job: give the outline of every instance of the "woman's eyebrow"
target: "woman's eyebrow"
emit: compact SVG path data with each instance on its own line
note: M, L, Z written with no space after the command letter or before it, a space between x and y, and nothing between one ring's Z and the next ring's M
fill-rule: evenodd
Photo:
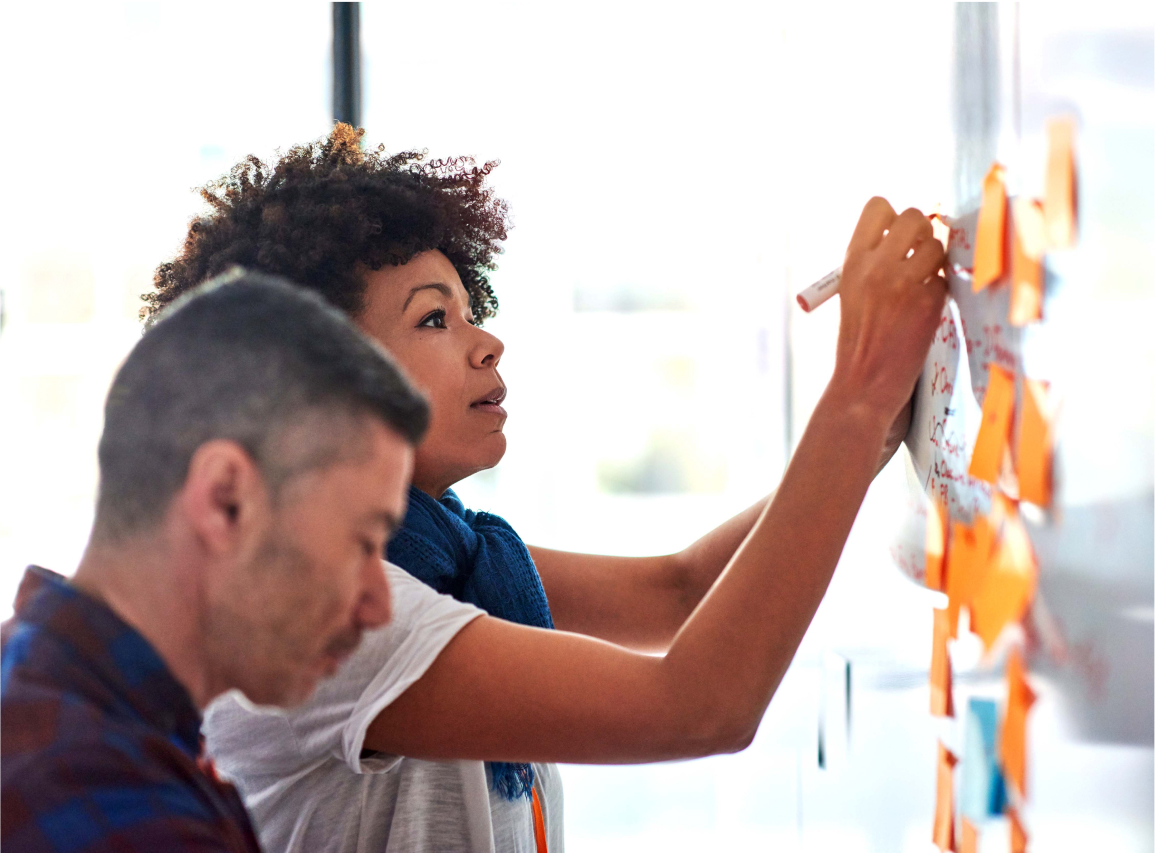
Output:
M404 312L416 294L420 291L427 289L438 290L446 299L452 299L452 292L448 286L440 282L434 282L416 286L411 289L403 305L402 311Z

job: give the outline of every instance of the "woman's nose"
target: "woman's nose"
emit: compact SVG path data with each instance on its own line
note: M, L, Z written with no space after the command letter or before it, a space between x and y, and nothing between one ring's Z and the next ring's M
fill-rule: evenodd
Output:
M480 328L476 328L475 333L478 337L471 352L471 364L477 368L496 368L499 363L504 351L504 345L501 340L494 335Z

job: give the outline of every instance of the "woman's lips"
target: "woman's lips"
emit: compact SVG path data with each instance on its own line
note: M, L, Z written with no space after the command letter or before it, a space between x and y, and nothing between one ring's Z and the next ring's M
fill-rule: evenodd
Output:
M488 413L503 417L507 417L507 412L500 404L489 402L473 403L470 408L476 411Z
M483 397L475 401L471 404L470 408L480 412L496 415L504 418L507 416L507 412L501 405L506 396L507 390L503 383L494 388Z

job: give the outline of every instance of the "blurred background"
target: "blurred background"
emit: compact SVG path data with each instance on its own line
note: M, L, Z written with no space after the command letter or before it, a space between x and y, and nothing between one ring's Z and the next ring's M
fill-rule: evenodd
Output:
M792 294L838 265L861 207L872 194L904 207L963 212L984 169L992 156L1042 172L1042 119L1057 109L1075 110L1086 129L1080 164L1090 203L1085 352L1113 368L1097 374L1106 404L1081 420L1122 422L1135 449L1088 479L1104 494L1148 495L1152 476L1152 246L1155 229L1155 15L1149 7L1018 8L1016 4L801 5L592 2L368 4L359 6L360 117L369 145L502 160L491 181L510 205L515 225L493 280L502 310L487 326L505 342L509 450L501 465L460 485L466 505L501 513L534 545L605 553L646 554L677 550L773 489L832 368L838 302L803 316ZM156 265L174 255L201 204L194 190L250 153L261 157L328 133L335 111L334 12L329 3L181 4L134 2L7 6L1 34L7 171L0 218L0 609L6 619L17 581L28 562L72 573L91 524L102 400L117 365L141 333L137 313ZM954 743L962 736L927 713L932 594L905 579L888 554L908 502L904 452L878 478L861 512L833 584L751 749L731 757L629 768L564 767L568 850L711 849L929 851L937 736ZM1072 716L1059 680L1042 682L1030 729L1032 850L1153 850L1150 703L1121 711L1148 717L1126 732L1089 735ZM956 705L998 683L989 673L961 670ZM1152 607L1127 610L1150 648ZM984 853L1009 849L1002 831L984 831ZM1151 516L1145 509L1128 533L1151 541ZM959 118L978 85L984 109ZM1153 569L1141 548L1140 580Z

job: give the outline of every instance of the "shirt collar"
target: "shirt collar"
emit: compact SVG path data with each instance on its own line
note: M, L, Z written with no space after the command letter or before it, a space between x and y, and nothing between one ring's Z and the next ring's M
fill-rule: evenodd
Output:
M62 642L68 652L95 683L88 685L95 692L111 692L115 701L127 706L146 723L157 728L192 756L199 754L200 714L187 691L173 676L159 654L141 634L118 617L108 606L78 589L59 574L37 566L28 566L16 596L14 622L40 627ZM82 692L86 692L84 685L75 685Z

